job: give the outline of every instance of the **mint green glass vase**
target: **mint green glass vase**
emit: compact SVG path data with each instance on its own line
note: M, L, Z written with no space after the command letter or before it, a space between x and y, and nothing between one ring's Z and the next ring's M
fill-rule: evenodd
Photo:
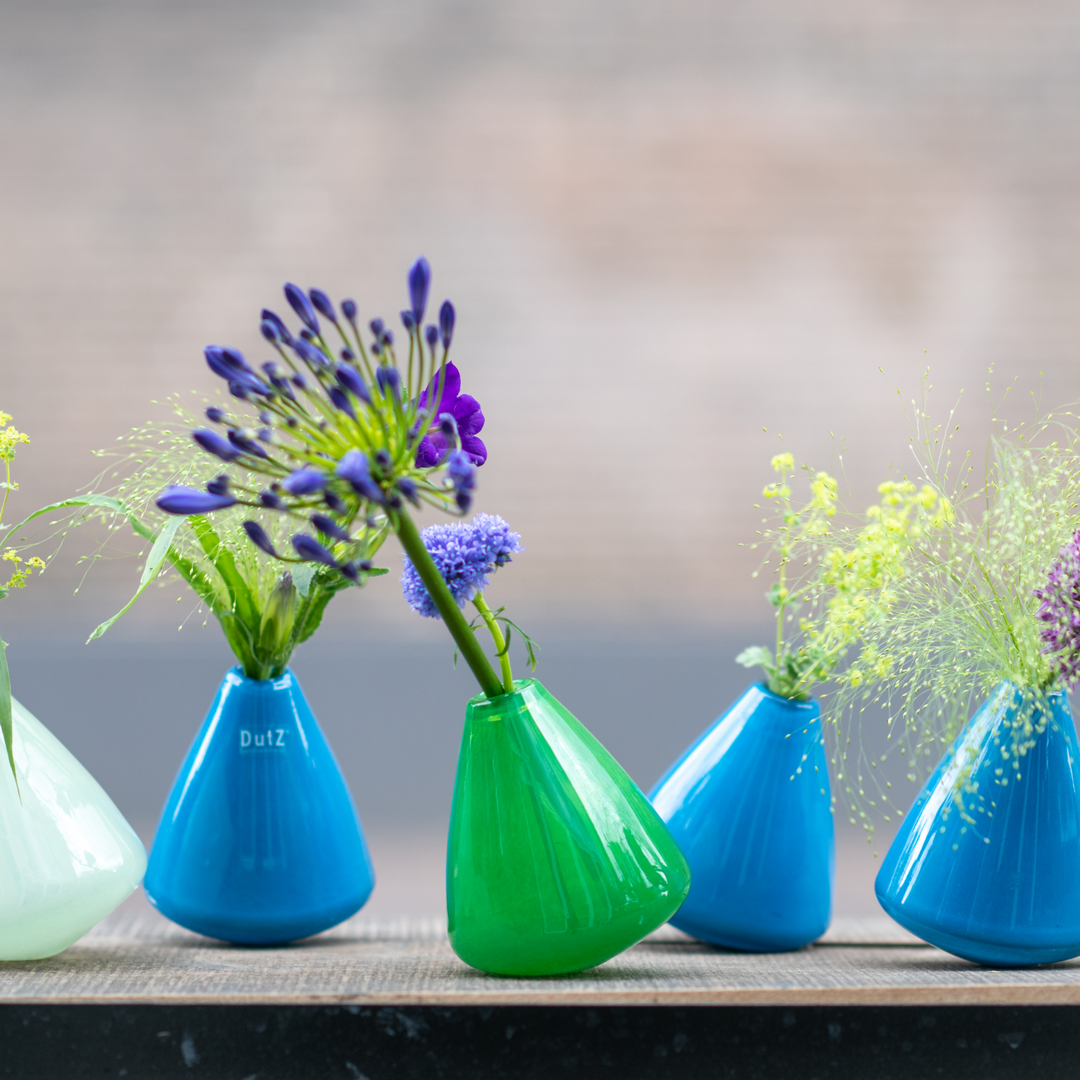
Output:
M31 960L49 957L69 947L136 890L146 868L146 855L140 840L100 786L66 748L28 711L12 699L13 749L18 790L0 740L0 960Z
M492 699L479 694L468 703L451 815L447 871L448 928L452 948L465 963L492 974L523 976L555 975L588 969L618 954L667 921L681 906L690 888L690 867L667 828L638 787L597 740L537 680L516 681L515 692Z

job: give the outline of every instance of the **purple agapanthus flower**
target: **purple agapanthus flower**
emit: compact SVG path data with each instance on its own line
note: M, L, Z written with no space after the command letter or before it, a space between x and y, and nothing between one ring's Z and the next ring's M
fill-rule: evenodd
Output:
M433 423L426 436L421 440L416 457L416 467L432 467L440 463L450 446L447 437L439 429L439 417L447 413L454 419L461 448L467 453L475 465L480 466L487 460L487 449L477 434L482 430L485 420L478 401L469 395L460 393L461 379L459 371L452 362L447 362L441 381L438 375L420 395L417 405L433 414ZM437 380L440 388L436 399L435 391Z
M468 523L437 524L422 530L421 537L458 605L463 607L466 602L487 587L489 575L511 560L511 555L523 550L519 534L510 531L508 523L498 515L478 514ZM439 614L426 587L407 556L401 582L405 600L423 617L438 618Z
M1071 687L1080 680L1080 530L1062 548L1057 559L1051 565L1046 586L1034 590L1034 596L1042 602L1036 614L1042 625L1040 636L1044 644L1043 653L1051 658L1051 667L1066 686Z

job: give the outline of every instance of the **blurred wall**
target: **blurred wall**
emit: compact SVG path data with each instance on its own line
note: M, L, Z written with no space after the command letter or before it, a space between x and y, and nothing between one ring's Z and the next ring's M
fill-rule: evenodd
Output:
M498 595L522 622L588 624L602 634L719 631L765 619L749 541L776 437L816 466L841 468L857 499L905 458L909 426L898 400L918 394L920 370L929 362L939 416L967 389L963 418L977 447L985 432L987 370L1050 403L1074 398L1079 315L1080 8L1060 0L1001 2L722 0L310 0L306 3L170 0L2 0L0 15L0 404L33 439L16 460L21 489L7 518L70 492L99 471L91 452L159 411L150 401L216 389L199 353L206 341L232 343L261 360L256 315L288 278L358 299L365 314L397 317L408 263L421 252L434 264L436 301L451 295L461 314L455 356L488 418L479 508L504 514L530 549L498 580ZM89 629L131 595L140 569L135 559L96 566L78 598L77 536L43 580L5 604L5 625L64 619ZM362 635L425 635L389 580L335 605L333 621ZM173 592L141 606L129 616L139 635L173 633L177 611Z

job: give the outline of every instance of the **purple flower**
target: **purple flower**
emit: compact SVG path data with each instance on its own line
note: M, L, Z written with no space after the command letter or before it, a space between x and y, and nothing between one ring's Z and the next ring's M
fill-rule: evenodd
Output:
M400 384L400 376L396 368L388 364L382 364L376 370L376 380L380 389L384 394L391 393L397 397Z
M511 532L508 523L497 515L479 514L467 523L437 524L423 530L420 536L460 608L488 585L488 575L509 561L512 554L522 550L519 534ZM411 561L406 556L404 571L401 581L404 596L409 605L423 617L438 618L438 611Z
M242 526L251 541L259 548L267 554L276 558L277 554L271 541L268 535L261 525L252 520L246 520Z
M228 475L223 473L218 476L206 484L206 489L210 494L219 495L225 495L229 493L231 485L231 479Z
M311 522L319 532L336 540L343 541L347 541L351 539L348 532L326 515L318 514L313 514L309 517Z
M292 343L293 350L312 367L321 368L329 366L330 360L322 350L303 339L298 339Z
M438 372L429 387L421 393L417 406L432 413L436 418L448 413L456 423L461 448L477 466L483 465L487 457L486 446L477 436L484 426L484 417L479 404L474 397L460 393L461 381L460 373L453 363L448 362L441 378ZM431 467L439 464L449 447L447 439L439 429L430 429L417 449L416 467ZM436 385L440 393L435 395Z
M336 408L346 413L349 417L355 421L357 417L355 410L347 394L338 386L333 386L327 391L331 401Z
M281 482L284 489L294 496L308 495L322 490L326 484L326 478L323 473L314 468L305 466L292 472Z
M251 456L265 459L269 456L259 443L250 437L246 429L229 429L228 434L229 442L240 451Z
M355 492L362 497L376 503L384 502L384 496L378 485L372 480L368 461L363 452L354 448L346 452L336 466L336 475L350 484Z
M344 299L341 305L342 311L346 318L351 322L355 321L358 309L355 301L351 299Z
M1035 590L1033 595L1043 602L1035 615L1043 625L1039 636L1044 643L1043 654L1051 657L1051 668L1067 687L1075 685L1080 679L1080 530L1061 549L1058 557L1051 565L1046 586Z
M264 308L261 312L261 321L263 325L268 322L275 328L277 339L286 344L290 344L292 340L292 336L286 325L283 321L276 313L269 309ZM263 334L271 340L264 329Z
M335 372L341 386L352 393L358 398L370 404L371 400L370 394L358 372L347 364L343 363L336 366Z
M304 560L318 562L334 568L338 567L337 562L328 550L311 537L305 534L296 534L291 539L292 546L298 555Z
M439 318L440 332L444 349L448 349L450 345L456 320L456 315L455 310L451 302L447 300L442 305L440 309Z
M332 302L326 293L321 290L312 288L308 294L309 298L312 304L317 311L335 324L338 322L336 311Z
M218 407L210 407L205 410L206 417L212 422L217 423L221 423L227 421L227 415L225 411Z
M172 485L164 490L156 501L156 505L166 513L183 516L208 513L215 510L228 508L236 504L236 499L226 494L219 495L184 486Z
M300 287L290 282L284 285L284 293L287 301L308 329L317 334L319 330L318 320L311 302Z
M208 429L199 429L192 433L193 440L206 451L227 462L234 462L240 455L239 451L228 441L215 431Z
M431 278L431 270L427 259L421 256L414 263L408 272L408 282L414 322L418 326L422 321L427 302Z
M476 467L467 453L461 450L452 450L447 459L447 475L455 488L455 498L458 506L465 513L472 504L472 492L475 488L476 482Z

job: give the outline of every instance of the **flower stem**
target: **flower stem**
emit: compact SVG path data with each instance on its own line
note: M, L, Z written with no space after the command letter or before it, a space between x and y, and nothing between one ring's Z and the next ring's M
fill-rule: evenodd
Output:
M392 525L405 552L411 561L431 597L434 604L483 691L490 698L500 696L504 690L488 659L425 546L415 525L406 510L392 511Z
M497 622L481 593L477 593L472 602L481 615L491 634L499 657L505 693L514 693L513 676L508 654L509 650L508 644L503 637Z

